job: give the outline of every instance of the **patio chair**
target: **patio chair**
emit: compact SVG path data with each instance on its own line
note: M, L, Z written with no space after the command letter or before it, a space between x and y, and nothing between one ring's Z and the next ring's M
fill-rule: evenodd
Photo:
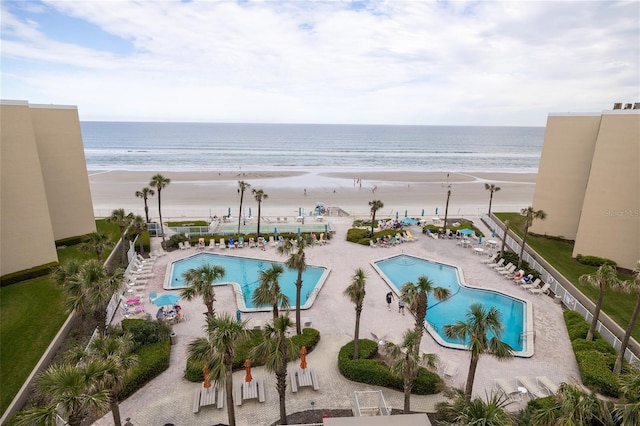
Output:
M537 295L545 294L548 295L550 291L550 285L549 283L545 283L541 288L535 288L529 289L530 293Z
M216 245L216 244L214 239L210 239L209 243L208 248L209 251L213 251Z
M526 290L529 289L539 288L541 283L541 282L540 278L538 278L529 284L525 284L520 287L524 289Z
M521 401L521 392L510 382L505 379L494 379L494 386L506 396L509 400L514 401Z
M533 380L526 376L516 376L516 383L523 387L527 390L529 396L533 398L541 398L547 396L533 381Z
M492 268L498 268L502 267L506 259L502 258L497 262L493 262L486 265Z
M537 376L536 379L537 384L551 395L557 393L559 389L559 386L554 382L546 376Z
M482 259L481 262L485 264L490 264L494 263L495 259L497 258L497 254L493 254L492 256L486 259Z
M508 275L513 273L515 270L517 266L516 265L512 265L508 268L504 270L498 270L497 272L502 275L504 276L508 276Z

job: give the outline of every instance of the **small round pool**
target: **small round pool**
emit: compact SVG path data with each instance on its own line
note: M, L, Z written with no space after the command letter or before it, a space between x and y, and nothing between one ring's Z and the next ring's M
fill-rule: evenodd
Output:
M429 260L403 254L374 262L373 266L398 295L406 282L416 282L419 276L425 275L437 286L449 289L451 296L448 300L441 302L430 296L426 320L429 332L438 342L444 346L459 348L466 348L461 342L448 339L442 331L445 325L452 324L459 320L464 321L470 305L474 303L480 303L486 307L494 307L500 312L504 330L501 339L512 347L517 356L529 357L533 355L533 337L532 312L528 302L491 290L470 287L464 283L461 273L455 266L434 262Z
M221 266L225 269L225 275L221 280L214 282L214 285L222 285L231 284L235 286L238 306L242 312L271 311L271 306L254 306L251 299L253 292L259 285L259 276L260 272L270 268L272 264L280 264L285 269L279 280L281 290L289 299L291 308L295 308L297 271L288 269L283 263L257 259L209 253L199 253L169 264L164 287L166 289L179 289L187 287L182 276L187 271L206 264ZM303 281L301 296L301 309L308 309L313 303L329 272L328 268L313 266L308 265L302 277Z

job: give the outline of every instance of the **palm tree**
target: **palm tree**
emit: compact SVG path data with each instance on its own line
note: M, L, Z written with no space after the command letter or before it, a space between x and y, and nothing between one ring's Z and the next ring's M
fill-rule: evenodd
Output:
M127 263L127 256L126 256L128 248L126 245L126 231L128 227L129 227L133 220L133 213L126 213L124 209L120 208L112 211L111 216L107 220L108 222L113 223L117 225L120 231L121 238L122 256L122 262L125 266Z
M448 209L451 192L451 186L450 183L447 187L447 196L445 210L445 215L443 229L445 236L446 234L447 227Z
M301 293L303 282L302 276L307 267L305 249L313 243L308 237L309 236L301 235L294 240L288 239L281 245L277 249L279 254L289 256L285 262L285 264L289 269L297 271L296 288L296 333L301 335L301 316L300 312L301 302Z
M481 354L489 354L500 360L512 359L513 355L513 350L510 345L500 340L504 328L501 319L500 312L494 307L486 309L479 303L473 303L465 315L466 321L458 321L454 324L445 325L443 328L444 333L448 338L457 340L463 342L467 342L467 346L471 353L471 360L467 379L464 394L467 401L471 400L473 386L475 375Z
M450 290L446 288L437 286L428 278L425 275L419 276L416 283L410 282L405 283L401 289L401 298L405 301L410 311L415 315L415 330L417 337L417 344L415 348L418 352L420 346L424 330L424 325L428 308L428 293L432 293L436 300L441 301L447 300L451 295Z
M254 291L252 297L253 304L257 306L268 305L272 305L273 317L274 321L278 316L278 306L286 309L289 305L289 300L287 296L281 292L279 281L279 276L284 272L284 268L279 264L272 264L270 268L259 273L259 285Z
M120 336L98 336L92 340L86 350L79 353L82 357L75 360L78 362L89 359L105 362L107 367L107 374L104 375L101 385L109 390L109 403L112 413L115 426L121 426L121 419L118 401L120 393L127 377L138 364L138 357L132 353L133 342L130 335L126 334Z
M148 187L144 187L140 190L135 192L135 196L138 198L142 198L144 201L144 207L145 213L146 223L149 223L149 217L148 198L155 195L155 191L152 189Z
M382 201L378 200L373 200L368 203L370 207L370 211L372 216L371 233L372 238L374 234L376 212L384 207L384 205Z
M89 360L78 366L67 364L54 365L45 370L37 380L35 390L36 394L47 402L44 406L31 408L18 413L16 425L22 426L43 425L55 425L58 412L66 418L69 426L80 426L82 422L89 414L100 413L109 408L109 391L101 387L101 381L108 373L108 365L103 361Z
M491 215L492 197L493 199L494 192L498 192L502 189L494 184L491 184L485 183L485 190L489 191L490 193L490 197L488 213L489 217Z
M506 241L508 234L510 223L508 219L504 221L505 227L506 227L505 230L502 242L501 251L501 255L504 256L505 252L505 247Z
M196 297L202 297L204 303L207 309L206 314L208 318L215 316L215 311L213 307L215 300L215 293L213 283L215 281L221 279L225 276L226 272L222 266L206 264L187 271L183 274L183 278L188 286L182 289L181 296L189 301Z
M170 184L171 180L167 178L160 174L155 174L152 178L149 185L152 187L156 188L158 197L158 206L160 226L160 231L164 243L165 239L162 217L161 208L161 192L166 186Z
M541 404L539 408L533 412L533 424L543 426L568 425L610 425L614 424L611 414L606 402L602 401L593 393L587 394L577 387L566 383L561 383L557 394L552 397L553 404Z
M299 354L299 350L286 335L288 330L293 324L288 316L282 315L274 320L273 324L268 324L262 329L263 339L252 351L253 358L260 360L264 360L266 370L270 372L274 372L276 376L276 388L279 394L280 414L280 424L287 424L286 403L286 393L287 363L298 358Z
M523 259L523 255L527 237L529 229L535 219L545 220L547 216L546 212L542 210L534 210L532 206L530 206L521 210L521 215L525 216L524 227L524 233L521 247L518 261L517 270L521 269Z
M188 358L192 361L205 364L209 367L215 383L225 385L227 410L229 425L236 426L233 396L233 361L237 347L248 339L246 327L246 322L239 322L234 318L226 313L218 316L207 316L205 330L207 334L207 338L197 338L188 345Z
M620 283L615 287L627 293L636 293L636 303L634 309L627 326L616 361L613 372L617 374L620 374L624 357L624 354L628 345L632 331L635 325L635 323L640 313L640 261L639 259L634 270L634 280L618 282Z
M603 301L605 289L608 287L616 286L619 282L616 273L616 268L609 264L603 264L591 275L586 274L579 277L580 284L587 284L599 289L599 292L592 321L588 332L586 338L589 341L593 340L594 335Z
M392 364L389 371L394 375L402 377L403 381L404 395L404 405L403 410L405 414L410 414L410 397L414 381L422 362L434 368L436 357L432 354L427 354L419 355L419 337L415 330L407 330L403 335L402 344L398 345L388 341L385 345L392 360Z
M621 393L624 397L624 403L616 404L613 413L615 421L622 426L634 426L640 424L640 365L636 364L627 374L618 377Z
M102 264L102 254L106 251L113 247L113 243L108 235L103 232L98 231L86 235L83 237L83 241L79 247L80 251L87 253L95 253L98 261Z
M83 267L84 261L77 259L70 259L70 260L53 268L50 277L54 282L66 290L68 297L67 305L69 311L76 309L81 316L86 315L87 309L84 302L83 292L79 282L77 280L73 279ZM73 301L70 300L73 295Z
M360 319L363 307L363 302L366 294L365 287L367 275L365 271L361 268L357 268L354 273L351 284L345 289L343 293L355 306L356 317L355 321L354 342L354 347L353 360L358 359L359 355L359 350L358 346L359 336Z
M253 189L252 192L256 201L258 204L258 212L257 233L258 238L260 235L260 231L261 211L261 205L262 201L268 199L268 195L261 189L255 190L257 189Z
M511 404L508 397L501 393L493 393L486 398L486 402L481 398L476 398L470 401L465 400L462 390L457 389L444 393L453 401L440 403L436 404L436 409L439 416L446 419L438 424L450 426L476 425L493 426L510 426L516 424L511 415L505 409Z
M139 243L140 254L144 255L144 248L142 236L143 232L147 230L147 222L139 215L135 215L132 220L130 230L132 234L137 235Z
M240 235L240 229L242 213L243 199L245 190L246 190L252 186L248 183L244 181L238 181L238 187L240 195L240 204L238 218L238 235Z

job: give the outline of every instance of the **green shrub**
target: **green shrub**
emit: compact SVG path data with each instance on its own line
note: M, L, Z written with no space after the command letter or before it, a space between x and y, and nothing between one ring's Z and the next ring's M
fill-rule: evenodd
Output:
M0 286L4 287L5 286L17 283L47 275L51 272L54 267L58 266L58 262L49 263L24 270L4 275L0 279Z
M347 231L347 238L346 236L347 241L355 243L359 243L360 240L367 238L369 238L370 234L370 229L356 228L352 228Z
M603 265L608 264L614 267L617 267L617 263L611 259L603 258L595 256L583 256L581 253L576 256L577 261L582 264L587 265L598 267Z
M572 347L574 352L577 353L583 351L591 351L598 352L606 354L611 354L616 355L616 351L613 346L604 340L599 340L589 341L582 339L576 339L572 341Z
M339 370L343 376L350 380L371 385L386 387L398 390L403 392L403 378L392 375L389 368L381 361L373 359L377 354L378 343L368 339L361 339L359 342L359 359L355 360L352 359L353 351L353 341L349 342L340 349L338 356L338 364ZM420 368L417 376L414 381L412 393L421 395L432 394L440 392L442 388L442 380L438 375L423 368Z
M590 325L577 311L568 310L563 313L570 341L573 341L577 339L585 339L587 335ZM600 335L596 332L594 335L594 340L598 340L601 339Z
M578 363L582 381L588 387L595 391L611 397L618 397L620 392L618 381L618 375L614 374L612 370L616 359L615 355L589 351L575 352L576 359Z
M124 400L146 384L151 380L159 375L169 367L171 346L168 340L143 346L139 348L134 352L138 357L138 364L126 380L120 393L120 400Z
M122 327L124 331L131 334L134 345L135 348L160 342L168 341L171 333L171 327L167 324L161 321L142 319L122 319Z
M305 328L302 330L302 334L292 336L291 341L298 347L306 346L307 353L310 353L320 341L320 333L318 330L311 328Z
M86 235L82 235L74 236L58 240L55 241L55 243L56 247L69 246L73 246L82 243L88 234L84 234Z
M169 239L165 240L164 244L164 248L167 249L173 248L177 248L179 243L184 242L188 240L188 238L182 234L173 234Z

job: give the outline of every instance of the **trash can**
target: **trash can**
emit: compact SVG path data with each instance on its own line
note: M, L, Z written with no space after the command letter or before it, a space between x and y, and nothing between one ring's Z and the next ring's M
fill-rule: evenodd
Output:
M177 336L175 332L172 332L170 335L170 344L172 345L176 345L177 343Z
M562 298L562 296L558 295L557 294L554 298L554 303L557 304L561 304Z

